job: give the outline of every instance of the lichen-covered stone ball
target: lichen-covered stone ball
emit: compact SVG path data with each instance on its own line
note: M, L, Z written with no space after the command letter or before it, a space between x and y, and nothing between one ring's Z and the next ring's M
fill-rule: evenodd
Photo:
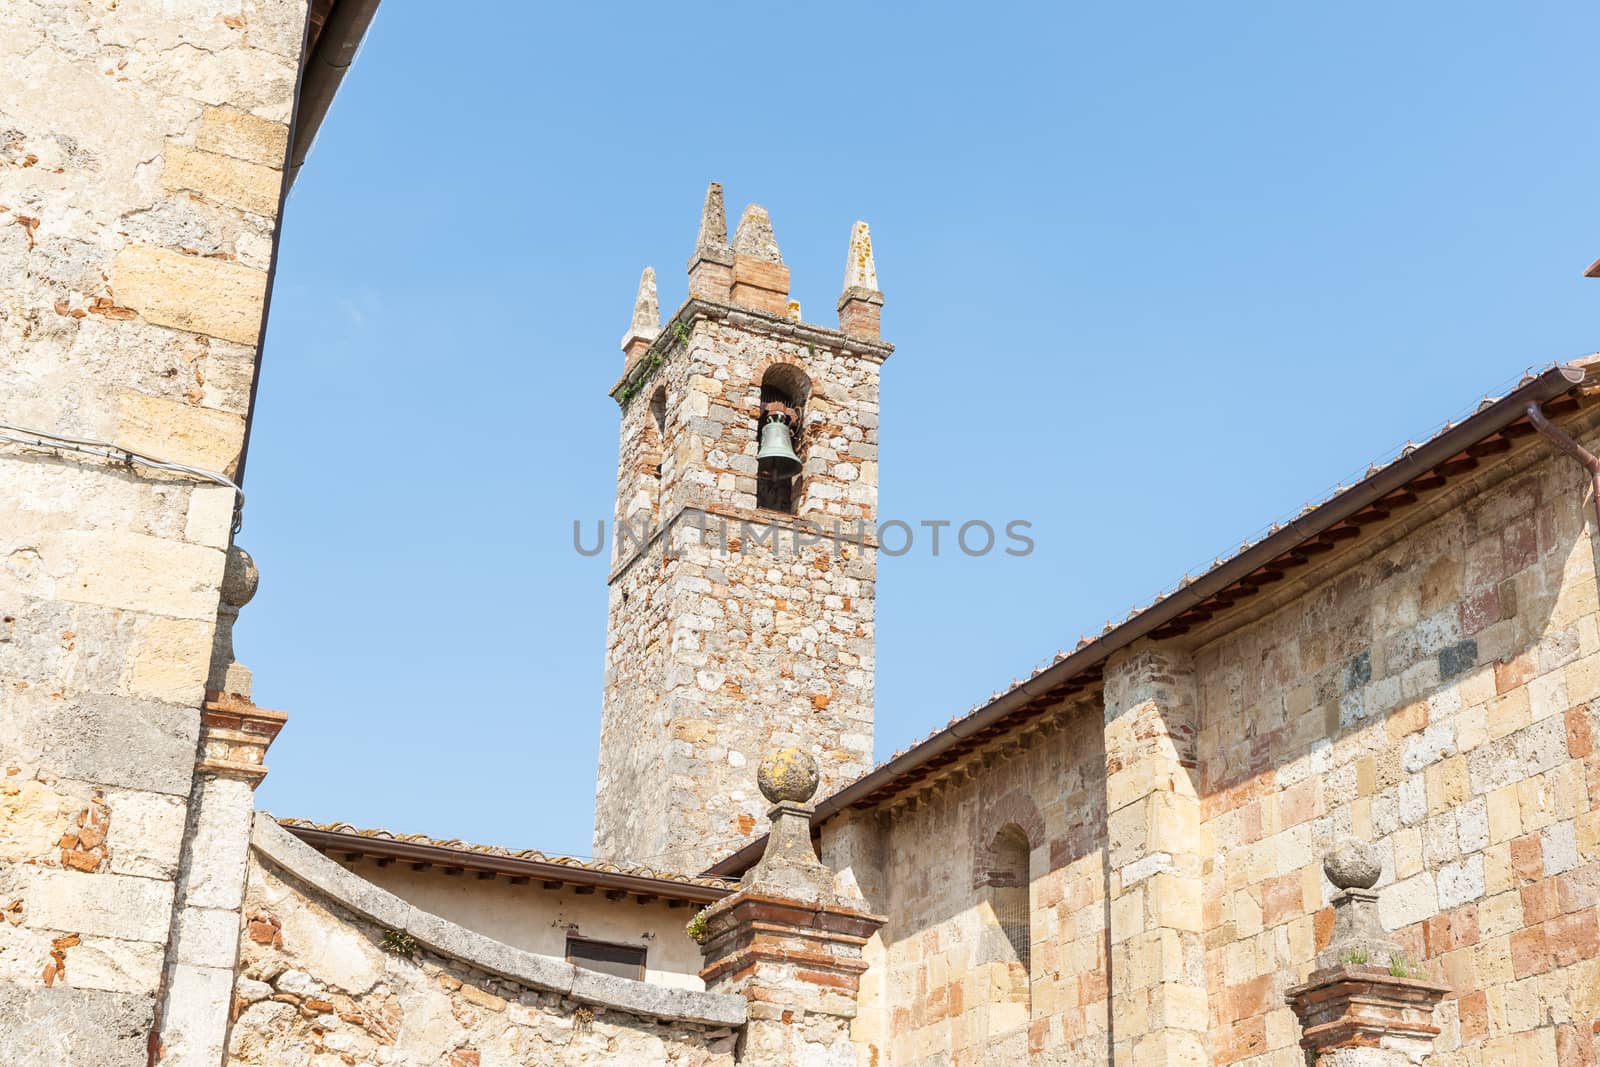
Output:
M253 558L243 549L235 545L228 548L221 588L221 602L239 609L247 604L256 593L259 582L259 573Z
M766 755L759 764L757 778L760 791L772 803L788 802L804 803L813 797L819 782L818 766L813 758L798 748L784 747L773 751Z
M1337 843L1336 847L1325 856L1323 867L1330 882L1339 889L1355 888L1371 889L1381 877L1382 862L1380 853L1373 845L1352 837L1344 837Z

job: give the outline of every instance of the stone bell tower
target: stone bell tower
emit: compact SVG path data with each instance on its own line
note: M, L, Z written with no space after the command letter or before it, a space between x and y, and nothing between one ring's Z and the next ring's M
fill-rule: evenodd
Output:
M594 848L597 858L689 872L705 869L754 837L766 805L752 785L752 766L770 749L791 745L816 757L824 797L864 773L872 764L879 367L893 349L878 338L881 303L866 223L852 230L837 329L802 322L768 214L760 205L746 207L730 247L720 184L708 189L697 244L689 263L689 298L661 327L653 270L645 269L624 349L624 373L611 391L622 412Z

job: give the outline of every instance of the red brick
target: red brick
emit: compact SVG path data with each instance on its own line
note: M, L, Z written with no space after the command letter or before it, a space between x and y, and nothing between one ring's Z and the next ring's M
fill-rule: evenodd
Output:
M1498 661L1495 665L1496 688L1499 695L1527 684L1533 678L1535 670L1535 662L1532 654L1526 652L1509 660Z
M1508 525L1502 532L1504 574L1511 574L1533 564L1538 557L1536 528L1532 517L1525 517Z
M1498 586L1489 587L1463 600L1458 609L1462 635L1469 636L1476 634L1499 620L1501 615L1500 598Z
M1597 923L1595 911L1588 910L1552 919L1543 925L1545 943L1552 965L1558 967L1592 959L1600 955L1600 927Z
M1461 1043L1466 1046L1488 1036L1489 1028L1486 994L1480 990L1462 997L1459 1002L1459 1009L1461 1032Z
M1600 860L1560 875L1556 880L1559 888L1560 911L1564 913L1600 906Z
M1332 907L1327 907L1318 911L1314 917L1315 950L1319 953L1325 949L1331 941L1331 935L1333 930L1335 913Z
M1246 1019L1263 1013L1279 1005L1280 999L1274 996L1273 977L1270 973L1229 988L1226 997L1231 1018L1236 1019Z
M1593 1028L1583 1027L1570 1023L1559 1025L1556 1032L1557 1067L1594 1067L1596 1060L1595 1048L1593 1038Z
M1564 910L1560 905L1558 879L1549 878L1522 887L1520 891L1523 911L1523 920L1526 926L1535 926L1561 914Z
M1536 881L1544 876L1542 849L1540 838L1538 834L1528 834L1512 840L1510 847L1512 869L1521 877L1529 881Z
M1261 1015L1229 1026L1220 1032L1213 1049L1213 1067L1222 1067L1266 1052L1265 1015Z
M1302 907L1302 879L1297 871L1262 882L1261 897L1264 926L1275 926L1299 915Z
M1514 975L1518 979L1542 973L1550 968L1550 956L1546 943L1544 925L1512 932L1510 940L1511 955Z
M1569 709L1565 714L1565 721L1569 753L1575 759L1581 759L1588 756L1594 752L1594 743L1592 719L1589 705L1585 704Z

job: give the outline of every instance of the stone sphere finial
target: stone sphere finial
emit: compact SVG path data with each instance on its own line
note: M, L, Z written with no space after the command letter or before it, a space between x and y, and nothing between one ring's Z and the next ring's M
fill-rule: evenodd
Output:
M222 578L220 593L222 602L235 609L241 608L251 600L257 591L259 580L259 571L250 554L236 544L227 550L224 574Z
M1382 859L1377 849L1369 843L1348 836L1340 839L1333 850L1327 853L1324 859L1323 869L1330 882L1338 889L1371 889L1381 877Z
M804 804L812 798L819 784L819 770L814 758L797 748L783 747L768 753L759 764L757 778L761 792L772 803L790 802Z

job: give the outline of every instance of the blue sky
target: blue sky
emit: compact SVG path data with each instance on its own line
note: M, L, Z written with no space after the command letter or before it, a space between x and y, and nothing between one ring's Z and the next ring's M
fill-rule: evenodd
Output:
M1600 8L1575 4L1129 5L479 5L447 19L433 5L387 0L289 200L249 457L244 545L258 557L263 581L237 632L261 704L289 712L259 802L273 812L577 854L589 852L604 640L606 563L572 551L571 522L611 514L618 414L609 397L640 268L655 265L666 311L680 303L705 182L724 182L731 216L752 200L767 206L807 319L831 325L852 220L871 222L893 356L883 372L880 507L883 518L1031 521L1037 549L1025 558L914 551L879 563L877 746L881 760L1280 517L1515 379L1526 368L1600 349L1600 283L1579 277L1600 250L1594 79Z

